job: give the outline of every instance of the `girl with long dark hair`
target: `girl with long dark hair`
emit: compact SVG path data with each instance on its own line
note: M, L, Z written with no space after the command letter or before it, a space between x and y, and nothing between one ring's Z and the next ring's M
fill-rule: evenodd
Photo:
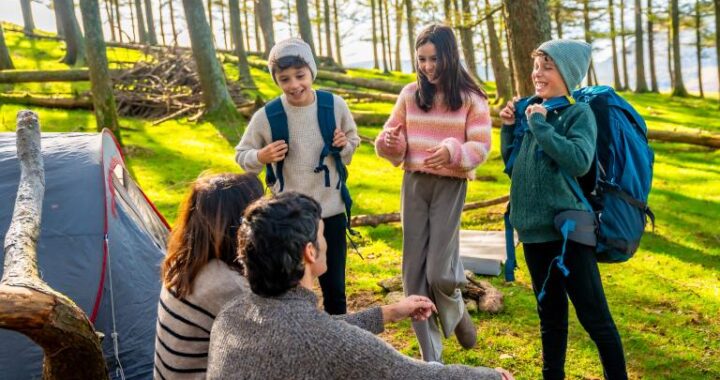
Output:
M457 41L450 27L439 25L430 25L421 32L416 41L416 54L417 82L407 85L402 91L390 117L375 143L376 153L396 166L403 164L404 173L401 194L403 237L403 258L402 269L405 294L425 295L432 299L438 309L439 325L434 319L413 322L413 326L420 345L423 359L427 361L441 361L442 348L441 331L446 338L454 332L463 348L472 348L476 342L476 331L462 299L460 290L466 282L459 256L459 232L461 211L464 205L468 179L475 178L475 168L486 160L489 154L491 141L491 122L486 94L473 80L460 63Z

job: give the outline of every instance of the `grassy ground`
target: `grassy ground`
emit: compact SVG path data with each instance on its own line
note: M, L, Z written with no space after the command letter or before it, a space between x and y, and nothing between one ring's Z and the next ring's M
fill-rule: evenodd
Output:
M715 222L720 211L720 152L687 145L652 143L656 153L655 175L650 203L657 217L656 229L647 232L637 256L626 264L601 266L606 292L625 346L631 379L720 379L720 226ZM153 127L149 121L125 118L122 123L129 166L138 182L169 220L175 220L177 207L189 183L203 171L239 171L233 160L233 148L245 125L207 122L190 123L183 119L170 121ZM520 253L517 282L507 284L498 277L489 280L505 293L506 309L498 315L476 314L474 319L478 327L479 346L466 352L452 339L446 341L445 362L473 365L501 366L512 370L520 380L540 378L541 350L535 304L523 258ZM351 308L382 302L383 294L375 282L400 273L401 243L400 225L392 224L373 228L361 228L363 239L359 247L364 259L350 252L348 267L348 289ZM355 202L354 214L398 211L401 171L375 156L371 146L362 144L350 167L350 186ZM685 128L720 132L720 114L715 100L675 99L665 95L640 95L624 94L646 118L651 128ZM601 379L602 373L596 350L575 317L571 317L567 365L568 379ZM8 44L18 69L61 68L56 61L62 56L61 45L54 41L22 39L18 33L6 32ZM496 148L489 161L476 172L483 180L469 183L468 201L482 200L506 194L509 186ZM44 131L91 131L95 128L91 112L37 109ZM419 357L418 347L408 323L399 323L389 327L382 337L406 354ZM462 219L463 228L500 230L502 206L466 213ZM18 91L65 92L87 88L83 83L71 85L64 84L24 85L13 88L0 87L0 91ZM16 112L24 107L0 104L0 131L14 131ZM278 91L267 74L254 68L253 72L261 94L274 97ZM352 70L353 75L405 81L412 77L394 74L385 78L382 73L364 70ZM349 102L353 109L389 110L390 104ZM111 49L110 54L126 55L121 60L142 58L139 52ZM360 126L360 133L373 138L380 128L376 126ZM226 63L227 76L234 78L235 68ZM494 131L494 147L500 144Z

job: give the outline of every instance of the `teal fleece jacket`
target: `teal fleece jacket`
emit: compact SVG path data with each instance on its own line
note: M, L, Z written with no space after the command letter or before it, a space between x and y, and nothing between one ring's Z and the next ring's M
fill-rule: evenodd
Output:
M588 104L578 103L561 110L551 112L545 117L538 113L532 114L529 120L529 131L525 136L515 161L511 175L510 206L510 220L518 234L520 241L524 243L539 243L563 239L554 226L554 216L563 210L585 210L584 206L576 197L563 177L561 170L573 177L580 177L588 172L594 159L597 134L596 120ZM501 132L501 150L504 161L508 160L515 126L505 125Z

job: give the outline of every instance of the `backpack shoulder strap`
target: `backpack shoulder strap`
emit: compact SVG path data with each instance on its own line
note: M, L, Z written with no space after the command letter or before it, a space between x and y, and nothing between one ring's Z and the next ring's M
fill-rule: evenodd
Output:
M330 178L329 169L325 163L325 158L330 154L333 158L338 174L339 180L335 187L339 190L346 210L347 224L348 230L354 235L354 231L350 228L352 200L346 184L347 176L347 170L342 160L340 153L342 149L337 147L332 146L335 130L337 127L334 109L334 97L332 93L326 91L318 90L316 92L318 112L318 124L323 138L324 146L320 155L318 165L315 169L316 173L324 171L325 187L330 187Z
M272 142L283 140L289 144L289 136L287 115L283 107L280 97L279 97L272 100L265 105L265 112L270 125ZM266 182L268 186L272 186L279 181L281 193L284 189L284 179L282 171L284 162L284 159L276 163L277 174L273 169L272 164L266 164Z

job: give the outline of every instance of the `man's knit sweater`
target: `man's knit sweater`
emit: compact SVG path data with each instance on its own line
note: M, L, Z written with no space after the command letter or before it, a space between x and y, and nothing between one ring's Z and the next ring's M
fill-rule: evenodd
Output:
M154 379L205 379L205 375L210 334L215 317L232 298L249 291L246 279L238 272L220 260L212 259L200 270L193 283L192 292L183 299L176 298L172 292L163 287L160 296L156 334Z
M590 106L581 102L559 111L549 113L546 118L538 113L532 114L529 120L529 131L525 134L511 173L510 210L510 219L522 243L539 243L563 239L554 226L554 216L565 210L585 210L583 204L577 199L569 185L563 176L562 171L572 177L580 177L589 171L594 156L597 131L596 122ZM503 126L501 133L501 149L503 158L506 163L509 156L514 126Z
M315 173L324 144L319 125L317 112L317 96L312 104L302 107L296 107L289 104L284 93L280 98L288 120L289 146L284 162L283 174L285 191L296 191L311 197L321 204L323 218L345 213L345 206L336 185L338 181L338 175L333 157L329 156L325 159L325 165L329 168L330 178L330 187L325 186L324 172ZM240 142L236 147L236 161L248 173L259 173L266 166L258 160L258 151L272 142L270 126L264 107L254 114ZM341 152L341 158L346 165L350 163L353 154L360 142L356 125L347 105L341 97L334 95L334 109L336 124L346 135L348 142ZM275 193L279 192L279 182L271 189ZM276 170L275 164L272 169Z
M246 296L236 298L219 314L211 335L208 375L208 379L340 379L344 380L403 379L501 379L500 374L494 370L482 367L474 368L456 365L430 364L406 357L372 334L383 331L382 311L377 307L355 314L333 317L317 309L317 299L313 292L299 285L278 297L267 298L250 293Z
M454 112L444 107L441 97L437 96L433 107L427 113L419 108L415 102L416 83L410 83L402 90L390 117L386 123L383 132L376 138L375 147L378 155L387 159L396 167L402 162L404 170L414 172L418 171L443 176L472 179L476 176L474 169L488 158L491 146L491 120L487 100L474 93L469 94L463 106ZM426 168L422 162L432 154L427 150L439 145L446 146L450 154L450 163L441 169ZM401 125L402 132L399 145L391 148L385 144L385 134Z

